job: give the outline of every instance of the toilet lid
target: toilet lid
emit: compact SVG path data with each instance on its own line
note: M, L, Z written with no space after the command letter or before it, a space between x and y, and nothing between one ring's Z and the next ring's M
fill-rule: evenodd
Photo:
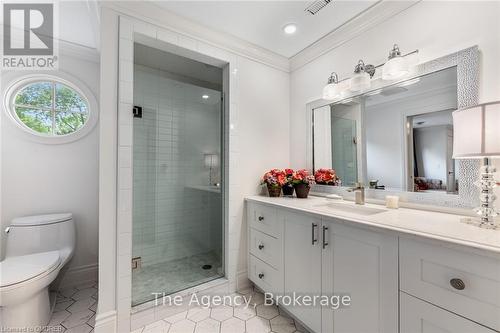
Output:
M0 287L4 287L20 283L26 281L53 269L55 267L60 263L59 251L49 251L51 252L46 252L20 256L9 257L0 263Z

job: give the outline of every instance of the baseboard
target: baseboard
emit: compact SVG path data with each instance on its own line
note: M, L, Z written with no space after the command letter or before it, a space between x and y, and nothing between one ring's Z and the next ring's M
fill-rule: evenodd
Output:
M96 315L95 325L94 330L95 333L116 333L117 331L116 325L117 315L116 311L110 311L105 313Z
M65 273L59 285L59 289L69 288L88 283L96 282L98 279L98 264L98 263L69 268Z
M243 290L249 288L251 285L251 283L249 279L248 280L248 275L246 270L242 270L242 271L237 272L237 279L236 284L237 290Z

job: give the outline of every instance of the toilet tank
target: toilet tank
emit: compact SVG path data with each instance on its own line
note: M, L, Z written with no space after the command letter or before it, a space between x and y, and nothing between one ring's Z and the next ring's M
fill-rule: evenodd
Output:
M57 250L60 251L61 259L64 263L70 259L74 251L75 245L75 226L71 213L63 213L61 214L55 214L31 216L17 218L13 219L10 225L6 230L7 234L6 247L6 257L17 256Z

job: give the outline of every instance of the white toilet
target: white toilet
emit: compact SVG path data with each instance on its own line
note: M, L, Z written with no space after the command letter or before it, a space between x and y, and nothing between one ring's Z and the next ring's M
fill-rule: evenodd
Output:
M0 328L28 328L46 325L50 319L55 297L49 297L49 286L56 278L63 267L72 257L75 246L75 226L71 214L52 214L46 215L23 217L14 219L11 224L5 231L7 236L5 261L0 262Z

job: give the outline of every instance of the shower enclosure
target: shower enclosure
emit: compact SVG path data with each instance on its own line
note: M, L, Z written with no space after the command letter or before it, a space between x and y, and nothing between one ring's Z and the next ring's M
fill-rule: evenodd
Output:
M135 43L134 86L133 150L133 187L132 306L153 300L156 293L172 294L223 276L223 166L222 131L223 127L222 78L222 69Z

